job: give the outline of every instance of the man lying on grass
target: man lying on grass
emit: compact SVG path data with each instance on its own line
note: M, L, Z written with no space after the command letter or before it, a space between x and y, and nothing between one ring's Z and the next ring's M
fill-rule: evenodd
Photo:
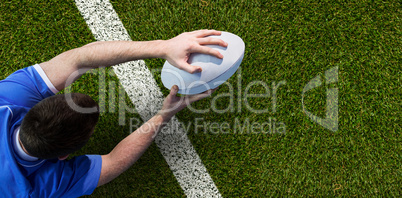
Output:
M133 60L151 58L164 58L177 67L191 73L200 72L202 68L187 64L188 57L192 53L203 53L223 58L219 52L203 45L215 45L228 46L223 40L205 36L214 35L220 35L220 31L210 30L200 30L182 34L169 40L161 40L141 42L125 41L116 41L96 42L63 53L46 62L19 70L0 82L0 171L0 192L6 197L75 197L91 194L95 188L109 182L133 165L149 146L160 129L178 112L184 108L190 103L201 99L210 95L213 90L197 95L185 97L188 102L181 102L183 98L176 96L178 89L177 85L172 87L169 95L165 98L162 109L145 124L120 142L108 155L86 155L75 157L70 160L65 160L69 155L85 145L93 133L99 117L98 104L87 95L77 93L55 95L58 91L62 90L79 77L84 71L101 66L110 66ZM92 110L87 112L77 111L72 108L72 104L86 110Z

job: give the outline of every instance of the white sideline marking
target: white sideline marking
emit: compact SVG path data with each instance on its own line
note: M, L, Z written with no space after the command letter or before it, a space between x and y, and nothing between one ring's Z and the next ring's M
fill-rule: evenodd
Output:
M189 197L221 197L219 192L213 181L184 131L175 116L171 121L157 136L155 141L173 173L178 181L184 192ZM139 60L118 65L113 67L114 70L124 88L137 110L143 120L149 120L162 106L163 96L152 74L148 69L143 60ZM131 40L129 35L124 27L117 14L108 0L75 0L76 5L92 32L97 41L118 40Z

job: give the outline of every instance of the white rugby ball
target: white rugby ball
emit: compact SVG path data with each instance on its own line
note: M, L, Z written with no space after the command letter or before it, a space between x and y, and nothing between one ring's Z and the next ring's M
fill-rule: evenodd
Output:
M226 48L218 45L204 45L219 51L224 57L223 59L216 58L215 56L197 53L191 54L188 61L190 65L200 66L202 68L202 72L192 74L177 68L172 65L167 61L164 64L161 74L161 79L164 86L169 89L174 85L178 85L179 89L178 93L188 95L198 94L217 87L223 83L228 79L236 72L240 65L244 56L245 49L245 45L242 39L237 35L227 32L223 32L218 36L209 36L221 39L229 44Z

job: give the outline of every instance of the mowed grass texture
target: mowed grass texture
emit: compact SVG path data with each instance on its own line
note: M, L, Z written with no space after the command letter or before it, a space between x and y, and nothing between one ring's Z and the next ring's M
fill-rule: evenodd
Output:
M214 29L231 32L240 36L246 44L246 51L241 67L241 78L234 76L210 98L192 105L196 110L210 110L206 113L198 113L188 109L178 114L192 142L220 191L224 197L316 196L401 196L401 170L400 93L400 76L402 48L402 4L398 1L352 1L346 2L330 1L167 1L111 1L133 40L168 39L183 32L201 29ZM338 66L338 83L322 86L307 93L304 99L306 108L315 115L325 118L326 88L339 88L339 131L332 132L313 122L303 113L301 99L303 87L319 73L324 81L325 70ZM287 126L284 134L269 132L269 125L264 125L264 131L257 130L260 124L273 123L276 119L276 126ZM275 111L272 106L273 83L287 82L277 89ZM147 65L156 70L162 67L164 60L146 60ZM256 126L255 133L248 133L244 128L248 122ZM265 94L270 97L246 98L247 85L249 94ZM160 76L156 75L161 88L168 93L161 83ZM267 113L257 113L252 110L267 110ZM211 106L220 110L215 112ZM265 88L266 84L270 93Z
M402 4L398 1L353 1L345 2L285 1L280 2L268 1L167 1L111 1L133 40L168 39L182 32L208 28L231 32L240 36L246 44L246 51L240 71L209 98L191 105L193 110L187 109L177 115L188 132L190 139L222 195L226 197L315 196L402 196L401 177L402 151L400 126L401 86L400 82L402 57ZM17 69L45 61L62 52L95 41L72 1L64 2L8 1L0 3L0 62L1 80ZM113 182L94 191L93 197L176 197L184 195L156 146L152 145L136 165ZM109 98L119 99L118 80L108 70L86 75L73 85L73 90L88 94L106 106L94 136L83 150L75 154L94 153L105 154L130 132L129 119L139 117L134 113L126 113L124 127L118 124L119 110ZM302 108L302 91L305 85L317 75L322 75L323 85L307 93L304 99L304 106L315 115L325 118L326 88L337 88L339 92L339 130L335 132L329 131L308 118ZM165 60L145 60L166 96L168 92L161 83L159 71ZM339 81L333 84L325 84L325 71L338 66ZM273 106L273 91L280 82L284 83L276 89L276 102ZM247 94L264 94L257 98L247 97ZM117 87L115 93L109 91L110 85ZM107 86L98 87L103 78ZM100 97L101 93L107 93L107 97ZM255 110L267 111L258 114ZM254 125L256 129L247 126Z

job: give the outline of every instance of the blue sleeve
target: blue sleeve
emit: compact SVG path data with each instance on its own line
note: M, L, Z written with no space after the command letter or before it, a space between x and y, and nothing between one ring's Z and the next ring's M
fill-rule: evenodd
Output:
M60 161L58 160L54 163L48 162L41 167L35 175L30 177L31 184L34 184L31 196L34 197L77 197L85 195L90 195L94 190L97 187L100 176L102 165L102 159L100 155L82 155L67 161Z
M30 108L42 100L46 98L55 94L54 88L51 84L46 75L40 67L39 65L35 65L17 71L12 74L5 79L0 82L0 104L7 105L16 105ZM50 84L51 88L48 88ZM53 91L50 89L53 88Z

